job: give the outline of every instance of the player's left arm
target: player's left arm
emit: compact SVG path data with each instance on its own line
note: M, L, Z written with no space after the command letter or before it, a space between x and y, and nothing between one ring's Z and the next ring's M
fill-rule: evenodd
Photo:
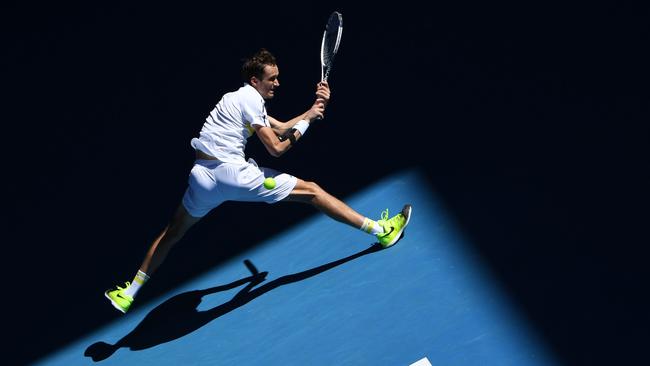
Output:
M306 112L286 122L282 122L269 115L267 116L271 126L270 126L276 136L281 136L293 127L296 123L302 119L305 119L307 113Z
M267 116L270 123L273 131L277 136L281 136L294 127L295 124L301 120L306 120L310 121L312 119L310 113L311 109L302 114L295 117L288 121L284 122L278 120L269 115ZM327 81L324 81L317 84L316 99L312 108L316 105L322 103L325 107L329 101L331 93Z

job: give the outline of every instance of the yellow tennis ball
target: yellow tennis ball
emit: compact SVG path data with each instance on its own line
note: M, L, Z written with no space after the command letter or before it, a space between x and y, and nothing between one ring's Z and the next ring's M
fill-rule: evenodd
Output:
M263 184L266 189L270 190L276 187L276 182L273 177L268 177L264 180Z

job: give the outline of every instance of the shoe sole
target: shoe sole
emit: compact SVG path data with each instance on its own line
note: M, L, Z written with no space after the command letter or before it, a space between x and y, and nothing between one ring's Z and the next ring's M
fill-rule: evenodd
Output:
M388 248L392 246L399 241L401 237L403 232L407 226L410 220L412 212L412 207L410 204L406 204L402 210L401 212L406 218L406 222L402 228L398 232L393 241L390 242L384 246L382 245L384 248Z
M105 296L117 310L124 314L126 313L114 300L109 297L108 292L105 292Z

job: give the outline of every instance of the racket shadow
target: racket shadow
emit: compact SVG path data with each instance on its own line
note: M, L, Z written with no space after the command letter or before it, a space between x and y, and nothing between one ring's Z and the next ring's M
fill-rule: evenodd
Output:
M251 271L252 275L225 285L217 286L202 290L194 290L176 295L165 301L148 313L142 321L130 332L113 345L101 341L90 345L83 354L96 362L105 360L120 348L127 348L133 351L144 350L180 338L197 330L212 321L244 305L258 297L281 286L302 281L360 257L382 250L380 245L376 244L366 249L354 254L305 271L280 277L259 287L254 287L265 281L268 272L258 272L249 260L245 260L245 265ZM196 310L204 296L236 288L244 284L248 284L230 300L211 309L202 311Z

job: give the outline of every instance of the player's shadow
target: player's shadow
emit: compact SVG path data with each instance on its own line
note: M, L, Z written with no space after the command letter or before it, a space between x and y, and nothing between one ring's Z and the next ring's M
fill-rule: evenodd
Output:
M206 289L190 291L173 296L155 308L129 333L113 345L100 341L89 346L85 351L84 355L97 362L109 357L122 346L134 351L150 348L177 339L193 332L215 319L220 317L244 305L258 297L278 287L307 279L362 256L382 250L380 245L376 244L364 250L344 258L301 272L280 277L259 287L253 288L264 281L268 272L259 272L248 260L244 262L253 275L227 284ZM203 296L236 288L244 284L248 284L230 300L209 310L201 311L197 309L202 300Z

